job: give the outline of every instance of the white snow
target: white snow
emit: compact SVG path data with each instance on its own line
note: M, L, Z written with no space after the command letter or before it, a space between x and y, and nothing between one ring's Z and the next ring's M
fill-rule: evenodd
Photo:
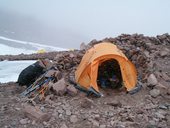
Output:
M44 49L45 50L48 52L51 51L67 51L68 49L61 48L48 45L45 45L37 43L24 41L18 40L13 39L1 36L0 35L0 40L4 40L12 42L10 43L14 42L27 45L30 45L34 47L38 50ZM33 53L31 52L35 53L37 52L36 50L34 51L29 50L21 48L22 49L18 48L14 48L9 46L7 48L7 45L1 44L0 45L0 50L1 48L0 55L5 55L3 51L10 52L5 54L7 54L15 55L15 53L17 54L24 53L29 54L30 52ZM13 49L14 51L12 51ZM14 54L12 53L14 52Z
M22 47L23 48L17 48L3 44L0 43L0 55L17 55L22 53L26 54L37 53L37 50L40 50L43 49L48 52L51 51L66 51L67 49L45 45L40 44L31 42L22 41L8 38L1 36L0 35L0 40L4 40L9 41L12 43L18 43L26 45L28 45L28 44L34 47L36 50L29 50ZM13 82L11 81L16 82L21 71L28 66L34 63L36 61L0 61L0 83Z
M22 53L27 54L35 53L38 51L29 50L20 48L16 48L1 44L0 45L0 55L17 55Z
M24 69L28 66L34 63L36 61L1 61L0 64L0 81L1 83L12 82L16 82L21 71Z

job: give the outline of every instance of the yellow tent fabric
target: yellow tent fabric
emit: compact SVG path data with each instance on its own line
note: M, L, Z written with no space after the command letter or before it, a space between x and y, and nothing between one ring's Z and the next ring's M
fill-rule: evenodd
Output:
M137 74L135 66L133 65L131 61L128 60L126 56L122 53L122 51L117 48L117 46L111 43L107 42L103 42L95 45L90 49L89 49L83 57L75 73L75 78L77 83L82 87L88 90L89 89L92 87L98 92L99 92L99 88L96 81L97 81L98 71L98 66L103 62L107 60L113 59L117 60L120 66L123 82L125 86L128 91L132 90L136 85L137 81Z

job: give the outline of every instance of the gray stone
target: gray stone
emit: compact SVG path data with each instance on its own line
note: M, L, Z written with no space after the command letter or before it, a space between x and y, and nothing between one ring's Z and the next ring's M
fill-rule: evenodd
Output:
M76 115L72 115L71 117L70 115L70 121L71 123L75 123L79 120L78 119Z
M73 85L69 85L67 88L67 93L72 96L75 96L78 92L78 91Z
M47 95L45 98L45 102L49 104L54 105L56 103L52 100L54 97L54 95L52 93L51 95Z
M52 87L56 94L59 95L64 95L65 92L66 94L66 87L67 87L65 82L64 78L60 80L56 83L54 83Z
M116 123L114 127L119 128L126 128L125 123L118 123L117 125Z
M157 128L157 126L151 124L147 124L146 127L147 128Z
M53 69L48 71L47 71L45 75L45 77L49 77L54 76L57 72L57 71Z
M55 78L58 80L60 80L62 77L62 73L59 71L58 70L55 74Z
M106 125L103 124L98 127L100 128L106 128Z
M26 119L21 119L20 122L20 124L24 125L28 123L28 118L24 118Z
M155 98L160 95L160 90L156 89L152 89L150 92L150 95L154 98Z
M1 106L0 111L6 111L7 110L7 106L5 105L3 106Z
M62 119L63 119L63 114L59 114L59 118Z
M164 109L164 110L168 109L168 106L164 105L159 105L159 109Z
M150 58L149 52L145 50L143 53L144 53L147 58Z
M99 120L100 120L100 115L99 114L95 114L94 117L94 119Z
M111 126L114 126L115 122L116 121L111 120L113 121L110 122Z
M105 104L116 107L121 107L123 105L119 102L121 101L115 100L113 101Z
M49 124L47 122L43 121L43 125L47 126Z
M84 42L80 44L80 50L84 50L88 48L87 47L85 43Z
M163 119L166 117L162 114L158 112L155 113L155 114L158 118Z
M67 128L69 127L65 124L62 124L60 128Z
M76 56L72 53L70 53L69 56L71 58L75 57Z
M22 109L20 108L14 108L18 111L20 111Z
M34 125L35 125L36 121L34 119L31 124Z
M156 124L157 123L153 120L151 120L150 119L149 124L155 126Z
M148 84L151 85L156 85L158 83L157 79L154 74L150 74L147 80Z
M170 115L167 115L166 118L168 124L166 125L170 126Z
M170 94L170 88L168 88L167 93L169 96Z
M170 52L170 50L166 48L162 49L160 52L160 56L163 57L167 56Z
M69 116L71 115L71 111L70 110L66 110L66 115Z
M59 109L58 112L58 113L63 114L64 112L64 110L63 109Z
M84 98L82 102L81 103L81 107L86 108L91 108L94 104L93 100L92 100L88 98Z
M93 125L93 126L98 127L99 127L99 122L95 120L91 120L91 121Z
M36 108L27 104L27 105L24 106L24 111L25 115L31 119L33 118L40 121L48 121L50 119L50 115L47 114L42 112L39 108Z
M108 114L110 117L114 116L114 113L111 111L110 110Z
M57 117L58 117L59 114L56 109L55 109L52 114L52 116Z

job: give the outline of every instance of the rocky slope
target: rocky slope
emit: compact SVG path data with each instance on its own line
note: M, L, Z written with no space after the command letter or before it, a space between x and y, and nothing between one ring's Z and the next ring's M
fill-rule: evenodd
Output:
M57 52L41 54L10 56L0 56L0 60L8 59L9 60L35 59L44 58L51 58L61 73L66 74L63 76L74 76L74 72L86 50L94 45L103 41L111 42L117 45L136 66L138 73L138 80L142 85L143 88L137 93L133 95L128 94L125 90L101 90L104 95L103 97L99 98L91 96L87 96L83 93L78 91L75 95L65 94L59 96L51 92L46 97L44 101L31 101L26 98L22 98L18 95L26 88L20 87L15 83L11 83L1 84L0 89L0 127L8 128L12 127L21 128L26 127L69 128L77 128L81 127L90 128L110 128L115 127L120 128L131 127L138 128L142 127L150 128L161 127L166 128L170 127L170 61L170 35L166 34L155 37L147 37L140 34L128 35L127 33L114 38L107 38L101 41L93 40L87 45L81 44L81 50L62 52Z

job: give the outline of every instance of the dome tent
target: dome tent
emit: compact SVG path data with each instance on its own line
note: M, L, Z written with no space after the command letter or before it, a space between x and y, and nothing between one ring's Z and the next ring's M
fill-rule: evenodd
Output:
M133 65L131 61L128 60L126 56L122 53L122 51L117 48L117 46L111 43L107 42L103 42L95 45L90 49L87 51L86 52L81 61L75 73L75 78L80 87L88 91L92 90L96 93L100 94L98 85L97 84L98 69L100 64L108 60L115 59L118 63L119 64L122 76L123 83L127 90L128 91L130 91L134 89L136 85L137 81L137 74L135 66Z

